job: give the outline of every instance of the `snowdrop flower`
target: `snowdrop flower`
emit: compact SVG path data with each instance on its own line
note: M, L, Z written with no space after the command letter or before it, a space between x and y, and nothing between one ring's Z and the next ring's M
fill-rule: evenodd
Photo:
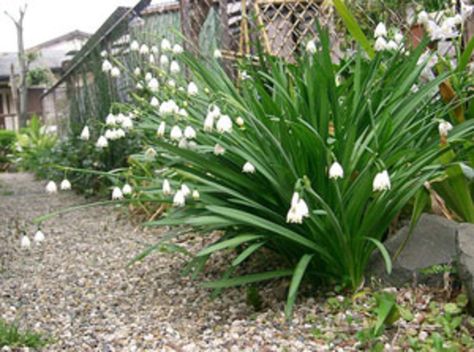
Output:
M172 74L176 74L180 72L180 67L177 61L172 61L170 67L170 71Z
M391 184L389 175L386 169L383 172L377 173L373 181L373 192L389 190L391 189Z
M291 206L287 214L286 222L291 223L302 224L304 218L309 216L309 210L307 205L305 201L301 198L297 192L294 192L291 202Z
M162 189L163 194L166 195L171 195L172 193L172 189L170 183L166 178L163 182Z
M401 32L397 31L394 36L394 41L398 44L400 45L402 42L404 38L403 34Z
M162 121L159 126L157 130L157 137L163 137L165 133L166 123L163 121Z
M171 49L171 44L168 39L164 38L166 39L163 39L161 43L161 47L162 51L170 51Z
M131 186L127 183L123 186L122 191L123 195L128 195L132 193L132 191L133 191Z
M159 105L159 100L155 97L153 96L150 101L150 105L154 107L158 107L160 104Z
M181 108L180 110L179 108L178 115L182 117L187 117L189 116L187 111L183 108Z
M188 141L184 138L183 138L179 141L178 146L178 148L185 149L187 149L189 145L188 146Z
M143 89L143 86L139 81L136 85L136 89L140 90Z
M60 189L63 190L71 190L71 184L69 180L68 179L64 179L64 181L63 179L60 185Z
M388 50L397 50L398 48L398 44L393 40L391 40L387 43L386 48Z
M96 143L96 147L102 149L100 148L104 148L108 146L108 142L106 137L102 136L100 136L97 141Z
M133 51L138 51L140 47L139 43L137 43L139 42L135 40L133 41L132 42L130 46L130 50Z
M139 52L144 55L149 53L149 48L146 44L142 44L140 47Z
M247 161L243 166L242 171L244 173L255 173L255 166L251 163Z
M25 235L23 235L20 242L20 245L22 249L27 249L31 247L31 242L29 238Z
M55 182L53 181L49 181L46 186L46 191L48 194L52 194L57 193L57 186Z
M151 73L149 72L148 71L145 75L145 81L148 82L153 79L153 77Z
M200 194L198 190L194 190L192 193L192 197L194 200L198 200L200 198Z
M173 140L180 140L182 137L182 132L180 127L176 125L174 126L173 126L170 132L170 139Z
M115 115L111 113L110 113L106 116L106 120L105 122L107 126L115 126L117 122L117 119Z
M441 137L447 137L449 132L450 131L454 128L453 127L449 122L442 120L439 124L438 126L438 130Z
M184 134L185 138L190 139L194 139L196 136L196 132L194 128L190 126L187 126L184 131Z
M172 100L169 100L164 102L160 105L159 112L160 115L166 115L176 113L178 113L179 109L179 108L176 103Z
M134 74L135 76L139 76L141 73L141 69L138 67L137 66L134 70Z
M225 150L221 145L217 144L214 147L214 154L218 156L219 155L223 155L225 152Z
M177 207L181 207L185 205L185 197L182 191L180 190L178 190L174 196L173 199L173 205Z
M154 92L158 91L159 87L159 83L157 79L156 78L152 78L148 83L147 85L150 90Z
M317 49L315 44L314 40L310 40L306 45L306 51L310 54L312 55L315 54Z
M175 44L172 49L173 53L177 55L181 54L182 52L183 54L183 47L178 44Z
M155 56L152 54L149 55L149 60L148 60L150 64L154 64L155 62Z
M191 192L191 191L187 185L183 183L181 187L181 191L186 198Z
M334 162L331 166L329 170L329 177L330 179L334 179L343 178L344 174L343 168L342 167L338 162Z
M187 91L188 95L193 96L197 95L198 93L198 89L197 85L193 82L191 82L188 84Z
M116 131L116 138L119 139L125 137L126 133L125 132L122 128L118 128Z
M386 50L387 46L387 41L382 37L378 37L376 41L374 47L376 51L382 51Z
M45 240L45 238L44 233L40 230L38 230L34 235L33 239L36 244L39 244Z
M88 126L85 126L82 130L80 135L80 139L86 141L90 139L90 132Z
M107 52L106 50L102 50L100 54L101 57L104 58L106 57L108 53Z
M125 117L122 123L122 127L127 130L129 130L133 129L133 120L129 117Z
M112 77L116 77L115 78L119 77L121 73L120 74L120 69L118 67L114 66L111 70L110 72Z
M163 54L163 55L160 56L160 65L163 69L164 68L168 67L169 63L169 61L168 56Z
M210 132L213 130L214 122L214 117L212 114L208 113L204 121L204 125L203 127L204 131L209 132Z
M243 118L239 116L239 117L236 118L236 123L239 127L243 127L244 126L244 122Z
M429 19L429 16L427 12L426 11L422 11L417 15L418 21L419 23L424 24L428 23Z
M222 115L219 119L216 124L216 128L219 133L223 133L230 132L232 129L232 121L228 115Z
M215 59L220 59L222 58L222 54L220 50L219 49L215 49L213 55Z
M154 149L150 147L151 148L148 148L145 152L145 158L150 159L154 159L156 157L157 153Z
M107 72L111 71L113 67L110 61L106 60L104 60L102 64L102 71L107 73Z
M118 187L114 187L112 193L112 200L118 200L123 199L123 195L122 190Z
M177 87L176 86L176 84L175 80L171 79L167 81L167 83L168 87L173 88Z
M157 46L153 46L151 47L151 51L153 54L157 54L159 51L158 47Z
M117 138L116 137L115 129L109 130L108 128L105 132L105 138L109 140L113 140Z
M123 113L119 113L118 116L117 114L115 120L116 124L122 124L124 121L126 117L125 116Z
M387 35L387 31L386 27L384 23L380 22L377 26L374 33L374 37L377 38L382 37L386 37Z

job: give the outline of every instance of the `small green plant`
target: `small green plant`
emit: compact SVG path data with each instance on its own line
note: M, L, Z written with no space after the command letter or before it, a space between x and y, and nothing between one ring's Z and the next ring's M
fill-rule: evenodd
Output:
M5 170L11 162L11 155L13 151L14 145L16 138L16 134L14 131L4 130L0 130L0 171Z
M20 330L16 323L10 324L5 321L0 319L0 347L8 346L13 348L22 347L28 347L36 349L39 349L46 346L51 343L51 339L43 336L42 334L28 330L24 331Z

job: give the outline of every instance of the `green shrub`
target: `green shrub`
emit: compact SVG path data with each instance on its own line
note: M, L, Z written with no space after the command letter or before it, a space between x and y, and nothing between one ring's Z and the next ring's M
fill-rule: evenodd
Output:
M16 138L16 134L14 131L4 130L0 130L0 171L5 170L10 163L11 156Z
M418 63L424 47L406 55L395 53L379 53L372 61L360 52L338 69L331 60L328 36L323 34L319 51L295 64L262 55L257 66L245 62L248 79L241 81L238 89L218 64L210 65L187 55L182 58L200 85L201 95L189 97L183 92L163 87L159 93L159 100L175 99L188 109L189 117L184 118L178 114L157 114L149 104L150 91L145 92L146 99L138 97L142 120L141 128L147 144L157 152L155 164L163 178L157 180L155 175L148 178L136 196L138 200L152 200L174 204L175 208L166 218L147 224L151 226L174 225L192 225L204 235L215 229L225 230L219 240L201 251L191 265L201 269L209 256L218 251L239 248L223 280L204 284L212 288L222 288L285 276L292 276L286 313L290 314L302 277L317 285L339 283L354 289L362 283L366 266L374 250L381 250L390 271L390 259L382 243L391 222L427 181L442 172L439 158L453 146L461 145L468 133L472 136L474 125L473 120L459 125L450 133L449 143L440 147L437 129L442 118L447 118L448 109L438 98L437 87L445 75L423 85L418 79L425 66ZM229 277L239 265L252 255L263 255L262 248L276 252L282 259L278 270L245 276ZM172 135L178 136L178 126L182 132L188 126L199 132L195 138L173 140ZM211 131L202 127L213 105L220 106ZM169 196L169 190L159 191L165 177L170 178L174 196ZM232 131L221 133L215 130L230 123L225 115L232 116ZM165 138L157 139L154 132L166 121ZM199 191L200 196L189 197L188 189ZM145 164L146 155L134 157ZM160 72L163 83L169 77ZM415 83L420 87L415 93L412 89ZM216 145L222 149L216 154Z

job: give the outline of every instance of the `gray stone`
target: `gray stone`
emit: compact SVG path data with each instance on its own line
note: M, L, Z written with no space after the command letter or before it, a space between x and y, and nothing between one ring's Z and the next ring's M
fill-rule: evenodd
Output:
M397 286L415 282L422 283L432 286L439 286L443 284L443 273L432 273L428 274L429 269L441 265L450 265L455 261L456 253L456 234L458 225L457 223L435 215L427 214L423 214L419 220L411 236L400 255L393 262L393 267L391 275L386 274L384 261L378 251L373 257L369 267L369 276L374 276L382 279L385 283ZM384 243L392 258L406 240L408 232L408 226L405 226Z
M469 307L470 313L474 315L474 224L467 223L459 224L457 239L457 252L458 256L457 265L458 272L469 299Z

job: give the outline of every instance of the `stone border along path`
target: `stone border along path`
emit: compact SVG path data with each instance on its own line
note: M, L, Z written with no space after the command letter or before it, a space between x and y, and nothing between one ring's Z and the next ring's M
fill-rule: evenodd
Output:
M150 256L140 263L128 268L125 263L159 238L159 231L147 232L136 229L120 216L123 212L113 211L111 207L95 207L61 215L45 222L42 229L47 239L40 246L34 245L28 250L19 249L20 239L15 229L15 219L26 227L30 240L37 228L30 223L34 217L85 202L83 198L71 192L63 192L50 196L45 193L44 182L35 181L30 174L0 174L0 317L10 322L18 321L21 327L37 330L53 337L56 341L44 350L51 351L306 351L332 350L334 346L329 346L311 336L312 324L304 324L304 317L308 314L320 315L312 298L297 307L291 328L285 324L283 314L283 299L274 298L275 287L262 288L261 294L265 301L265 309L257 314L246 303L245 289L228 289L214 301L209 298L210 291L199 287L197 283L178 274L185 261L182 255L159 253ZM201 239L186 238L186 247L195 253L202 246ZM218 272L221 264L218 259L211 262L211 271Z

